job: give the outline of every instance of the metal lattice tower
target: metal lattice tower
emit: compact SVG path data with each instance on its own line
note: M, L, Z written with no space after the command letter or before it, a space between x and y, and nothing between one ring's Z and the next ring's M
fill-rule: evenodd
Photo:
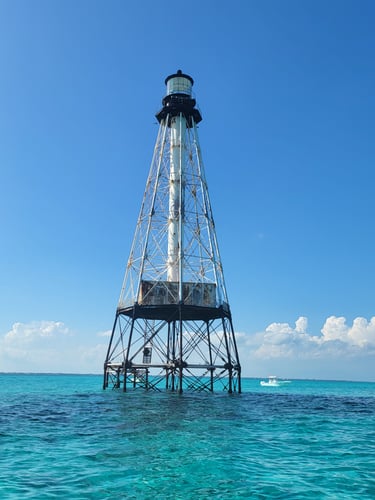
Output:
M202 119L192 94L193 79L180 71L166 78L167 93L162 102L163 108L156 116L160 125L148 178L124 279L104 366L104 387L121 388L125 391L134 387L159 390L164 389L181 392L185 390L210 391L221 389L231 392L241 392L240 365L208 191L198 138L197 125Z

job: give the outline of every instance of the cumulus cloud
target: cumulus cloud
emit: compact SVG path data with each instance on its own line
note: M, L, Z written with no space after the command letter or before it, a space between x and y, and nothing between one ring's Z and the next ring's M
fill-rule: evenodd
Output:
M305 333L307 329L308 323L308 321L306 317L299 317L296 322L295 324L295 328L296 332L303 333Z
M363 349L366 349L375 346L375 317L373 317L368 321L362 317L355 318L352 326L347 325L345 317L340 317L330 316L326 321L321 331L322 332L324 341L337 340L350 345L357 346Z
M20 342L25 343L32 343L39 339L44 339L69 334L69 329L62 322L50 321L34 321L27 324L18 322L13 324L11 330L6 333L4 339L5 344L12 344Z
M325 320L320 336L308 333L308 321L306 317L299 317L293 326L287 323L271 323L264 331L257 334L253 353L256 358L323 358L330 356L343 357L375 354L375 316L368 321L361 317L355 318L352 325L348 325L344 317L331 316Z
M373 363L375 352L375 316L368 320L362 317L356 317L350 325L344 317L331 316L326 319L320 331L312 333L309 328L308 319L302 315L293 324L277 322L271 323L262 331L254 333L248 332L236 332L236 338L242 367L245 376L267 375L267 371L281 373L296 377L336 377L341 373L341 377L361 377L368 379L368 373L373 373ZM34 321L29 323L14 323L11 329L0 336L0 371L100 373L107 348L110 330L97 332L87 335L77 334L61 321Z
M93 345L91 342L85 346L85 339L74 334L63 322L42 320L25 323L14 323L11 329L0 337L0 371L61 372L88 373L96 373L101 371L106 348L104 344Z

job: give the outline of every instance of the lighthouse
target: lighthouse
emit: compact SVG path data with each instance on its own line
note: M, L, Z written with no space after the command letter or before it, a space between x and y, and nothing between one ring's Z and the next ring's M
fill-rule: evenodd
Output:
M105 360L103 388L121 389L125 391L141 388L148 390L180 392L187 391L213 391L241 392L241 369L214 222L197 129L202 117L193 94L193 78L179 70L165 79L166 93L162 100L162 108L156 115L159 127L148 177L128 261Z

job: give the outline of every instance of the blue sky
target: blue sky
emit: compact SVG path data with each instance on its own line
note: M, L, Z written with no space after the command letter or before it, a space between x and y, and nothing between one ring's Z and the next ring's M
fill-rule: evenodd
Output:
M165 91L164 78L180 68L195 79L194 91L203 117L199 132L218 237L244 374L263 377L271 373L287 377L375 380L374 222L375 98L374 32L375 4L368 0L202 1L181 2L64 0L1 0L0 5L0 311L0 371L101 372L107 344L157 134L156 118Z

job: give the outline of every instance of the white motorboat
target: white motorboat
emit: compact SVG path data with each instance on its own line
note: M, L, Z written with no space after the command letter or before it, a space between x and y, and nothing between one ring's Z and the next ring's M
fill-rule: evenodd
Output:
M276 376L269 376L268 381L263 381L265 380L260 381L260 385L263 386L278 387L280 384Z

